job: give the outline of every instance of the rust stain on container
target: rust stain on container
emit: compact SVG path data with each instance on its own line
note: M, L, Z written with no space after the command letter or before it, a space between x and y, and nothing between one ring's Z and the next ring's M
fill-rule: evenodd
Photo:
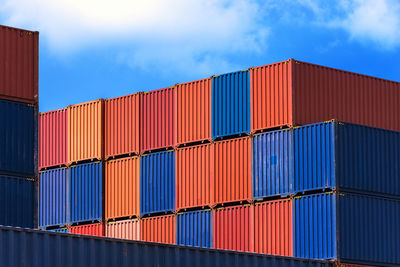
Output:
M176 118L176 130L175 132L177 145L211 139L211 79L209 78L175 85L175 96L176 110L175 114Z
M94 224L82 225L77 226L73 226L69 228L69 232L73 234L87 235L94 236L104 236L104 225L100 223L98 223Z
M139 121L140 117L139 112L139 93L110 99L105 99L105 138L104 151L106 159L113 156L127 154L139 154Z
M140 213L140 161L139 157L124 158L116 160L108 161L105 164L105 218L106 220L124 217L130 217L134 216L139 217Z
M159 216L146 218L141 220L141 231L140 229L141 240L145 241L161 243L175 244L175 235L176 231L175 226L175 215L167 215L163 216Z
M107 223L105 227L105 232L107 237L123 239L132 240L140 240L140 221L137 219L133 220L126 220L114 222Z

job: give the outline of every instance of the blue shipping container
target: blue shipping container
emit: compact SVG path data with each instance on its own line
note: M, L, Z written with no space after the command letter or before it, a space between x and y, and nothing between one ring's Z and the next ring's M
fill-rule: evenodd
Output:
M212 239L213 232L212 223L212 212L209 210L201 210L199 211L193 211L181 213L177 214L177 221L176 240L177 244L182 245L188 246L203 247L211 248L213 246Z
M236 135L244 133L250 133L250 79L249 72L247 70L215 76L212 79L212 137L214 140L221 137Z
M56 232L65 233L69 233L69 230L66 228L59 228L50 230L47 231Z
M140 208L141 216L146 215L171 211L175 210L175 151L169 151L167 152L161 152L145 155L140 158Z
M102 218L103 174L102 162L91 163L81 164L74 166L69 169L69 173L70 211L70 224L82 222L91 222L100 221Z
M33 228L34 226L34 217L36 213L35 206L35 182L31 179L0 175L0 225L4 225L20 227Z
M0 151L2 155L0 158L0 174L30 177L36 177L37 164L34 163L37 161L37 147L36 143L37 135L37 111L32 105L21 103L3 100L0 100Z
M69 221L68 214L69 199L68 182L68 168L58 168L56 169L48 170L40 173L39 198L39 227L44 229L49 226L62 226L66 225Z
M349 262L372 265L386 266L400 265L400 200L350 193L338 194L326 193L306 196L294 199L293 209L294 223L294 257L329 259L338 259L344 262Z

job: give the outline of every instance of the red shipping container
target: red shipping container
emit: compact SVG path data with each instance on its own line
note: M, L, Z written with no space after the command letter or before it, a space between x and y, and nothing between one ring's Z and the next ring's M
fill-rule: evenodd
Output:
M38 66L39 32L28 31L0 25L0 99L4 99L33 104L38 104Z
M68 123L67 108L43 113L40 114L39 121L39 168L41 169L54 166L58 166L67 165L68 161Z
M251 79L251 126L252 132L285 126L303 125L336 119L342 121L393 130L400 131L400 121L397 116L400 112L400 83L335 69L298 61L291 59L286 61L258 67L250 69Z
M254 206L246 205L239 206L235 206L217 209L213 211L213 247L219 249L252 252L254 251Z
M258 253L285 256L293 256L293 237L292 214L292 201L288 198L283 200L279 200L269 201L258 204L255 205L254 212L254 217L255 241L254 252Z
M175 97L176 109L175 113L176 119L176 139L175 141L177 145L207 140L211 140L211 78L199 80L181 84L177 84L175 87Z
M141 109L140 132L140 150L142 153L156 150L163 148L169 148L174 146L174 92L174 88L171 87L148 92L141 94L141 98L140 105Z
M94 224L82 225L77 226L73 226L69 228L69 232L73 234L87 235L94 236L104 236L104 225L99 223Z
M140 240L140 220L136 219L132 220L126 220L114 222L107 223L105 227L106 236L109 237L122 239L135 240Z
M175 235L176 231L175 226L175 215L167 215L163 216L149 217L141 220L141 226L140 232L141 240L145 241L161 243L175 244Z
M140 117L139 112L139 103L140 93L129 95L105 100L105 154L105 158L107 159L114 156L126 154L132 155L135 154L139 154L139 133L140 135L139 127L140 123L139 122Z

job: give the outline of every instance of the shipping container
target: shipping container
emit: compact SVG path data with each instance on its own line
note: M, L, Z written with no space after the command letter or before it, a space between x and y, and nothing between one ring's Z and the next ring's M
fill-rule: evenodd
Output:
M124 158L105 162L105 219L107 220L125 217L140 217L140 158L136 156L134 157Z
M32 105L4 100L0 100L0 150L3 156L0 157L0 174L32 177L36 176L37 170L37 133L36 135L38 117L37 109L32 106Z
M38 61L39 45L39 32L29 31L0 25L0 99L4 99L31 104L38 104L38 69L39 65Z
M69 233L76 234L84 235L97 236L105 236L104 231L104 225L100 223L95 223L97 224L89 224L85 225L73 226L69 228Z
M254 242L255 240L254 248L254 252L258 253L267 254L287 256L293 256L293 233L292 200L288 199L281 200L276 200L259 203L256 204L254 208L254 229L255 233Z
M236 206L220 208L213 211L213 247L219 249L241 251L250 252L254 252L254 206L246 205L242 205L240 206Z
M37 210L35 204L35 183L33 179L21 178L4 175L0 175L0 225L14 226L18 227L33 228Z
M55 232L64 233L69 233L68 228L64 227L66 228L60 228L48 230L47 231Z
M176 220L177 225L176 228L176 243L180 245L189 246L213 248L213 241L212 234L213 236L212 214L212 210L200 210L198 211L193 211L181 213L177 213Z
M94 101L78 104L76 105L68 106L68 136L69 138L68 143L69 149L68 151L69 163L74 163L94 159L101 160L103 157L103 137L104 125L103 118L104 120L103 107L104 101L102 99Z
M90 222L99 221L102 219L103 183L103 170L102 163L98 162L96 163L89 163L72 166L69 170L69 187L70 205L70 220L71 224L85 222Z
M243 134L250 133L250 80L249 71L245 70L221 75L213 76L212 81L212 138L214 139Z
M210 144L206 144L204 145L200 145L177 149L175 152L176 154L176 210L179 210L196 207L211 207L213 204L214 184L214 152L213 154L214 145Z
M213 198L215 203L223 203L230 202L247 201L251 199L251 142L250 138L246 137L245 138L233 139L224 141L216 142L214 147L215 153L214 157L215 159L214 184L214 194Z
M251 91L251 110L252 132L285 126L304 125L333 119L380 128L400 131L400 121L398 117L400 110L400 83L312 64L290 59L290 60L250 69Z
M68 168L58 168L40 172L39 189L39 227L44 229L49 226L64 226L69 223L69 191L68 187L69 181L68 172Z
M105 125L105 130L104 151L106 160L115 156L127 154L128 155L138 155L140 147L139 146L140 106L139 104L140 100L140 93L133 94L105 100L105 117L104 121Z
M400 200L350 193L324 193L295 198L293 204L294 228L294 257L329 259L338 259L342 262L384 266L400 266Z
M138 219L135 219L131 220L126 220L111 222L107 223L105 227L105 232L107 237L122 239L133 240L140 240L140 220Z
M67 109L66 108L43 113L40 114L39 121L39 169L42 169L55 166L66 166L68 162L68 118Z
M140 231L141 240L145 241L161 243L174 244L176 239L176 234L175 215L167 215L163 216L158 216L145 218L141 220Z
M189 143L193 143L206 140L211 140L211 79L205 79L179 84L175 85L175 97L176 109L175 113L176 129L175 133L176 135L176 145L180 145Z
M167 152L161 152L145 155L140 158L140 210L141 216L158 213L173 212L175 209L175 151L169 151Z
M148 92L141 94L140 107L141 112L140 115L140 150L142 153L156 150L164 148L169 148L174 146L175 117L174 114L175 109L174 106L174 87L171 87Z

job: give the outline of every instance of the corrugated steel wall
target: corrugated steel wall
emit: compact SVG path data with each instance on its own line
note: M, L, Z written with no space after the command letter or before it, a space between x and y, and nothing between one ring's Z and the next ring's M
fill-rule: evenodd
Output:
M65 233L69 233L69 230L66 228L58 228L60 229L56 229L46 230L49 231L54 232Z
M145 241L154 242L160 243L175 244L176 237L176 233L175 216L173 215L167 215L165 216L159 216L146 218L141 221L141 228L140 230L141 240Z
M128 158L124 158L105 162L105 218L106 220L124 217L130 217L134 216L139 217L140 213L140 161L139 157Z
M213 236L212 214L212 210L202 210L198 211L193 211L181 213L177 214L176 219L177 226L176 233L176 243L180 245L200 247L205 247L209 248L213 247L213 241L212 234Z
M211 78L200 80L175 85L175 97L176 109L175 113L176 119L176 140L175 142L177 145L211 139Z
M69 232L73 234L87 235L94 236L104 236L104 225L99 223L94 224L82 225L77 226L73 226L69 228Z
M39 192L39 226L43 228L47 226L62 226L66 225L69 221L69 211L68 168L59 168L57 169L48 170L40 173Z
M127 220L112 222L107 223L105 227L105 232L107 237L108 237L131 240L140 240L140 220L136 219L132 220Z
M213 76L212 81L212 138L215 139L221 137L246 133L250 132L250 81L249 71L239 71L241 72L228 73L228 74Z
M169 152L159 152L146 155L140 158L140 210L141 216L151 214L170 211L175 211L175 154L174 150Z
M117 155L130 154L139 154L140 147L139 146L139 138L140 130L139 132L140 120L140 95L138 92L137 94L129 95L105 100L105 119L104 117L105 128L104 151L106 159Z

